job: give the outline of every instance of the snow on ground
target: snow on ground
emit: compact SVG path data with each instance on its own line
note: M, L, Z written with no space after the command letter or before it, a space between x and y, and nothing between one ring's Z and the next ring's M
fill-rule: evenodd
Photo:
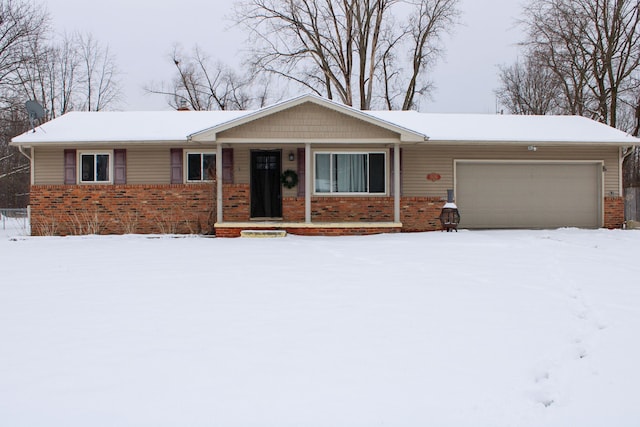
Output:
M5 233L0 239L0 425L7 426L389 426L640 426L640 291L640 232L565 229L550 231L493 231L405 234L334 238L289 236L283 239L226 239L129 236L50 238L31 238Z

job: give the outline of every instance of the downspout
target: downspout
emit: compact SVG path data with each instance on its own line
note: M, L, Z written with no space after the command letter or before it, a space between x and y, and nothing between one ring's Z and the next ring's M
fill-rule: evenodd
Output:
M30 156L25 153L22 145L18 145L19 152L30 161L30 184L33 185L34 183L34 166L32 156Z
M23 147L24 146L20 145L18 147L20 153L26 157L31 163L32 158L23 151Z
M623 180L623 165L626 158L630 156L633 152L636 146L630 146L626 147L620 147L619 150L619 193L621 197L624 197Z

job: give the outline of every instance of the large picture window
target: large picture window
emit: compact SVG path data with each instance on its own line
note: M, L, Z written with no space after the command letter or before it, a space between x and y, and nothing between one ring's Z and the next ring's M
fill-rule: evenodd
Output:
M315 193L354 193L377 194L386 193L386 156L384 152L358 152L324 153L315 153Z
M186 164L187 182L193 182L212 181L216 178L215 167L216 163L215 158L215 153L209 152L186 152Z
M109 152L81 152L79 157L80 169L80 183L107 183L111 181L111 158L112 154Z

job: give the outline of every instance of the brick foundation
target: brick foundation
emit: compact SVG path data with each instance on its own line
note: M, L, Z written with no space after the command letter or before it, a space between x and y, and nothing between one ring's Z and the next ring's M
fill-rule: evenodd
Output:
M401 197L401 221L403 225L402 232L415 232L441 230L442 228L439 220L439 216L446 201L438 197Z
M223 218L225 222L245 222L250 220L250 186L247 184L223 184L223 193L224 197L223 208Z
M262 228L261 226L260 230L284 230L290 234L305 236L348 236L369 235L385 233L394 233L402 231L399 227L354 227L346 228L338 227L334 228L328 227L318 227L314 228L300 227ZM216 237L226 237L231 238L236 237L240 237L241 231L246 228L239 228L224 227L216 229Z
M604 197L604 227L611 229L622 228L624 223L625 218L624 213L624 197Z
M48 185L31 187L31 227L33 235L114 234L139 233L181 233L212 233L215 214L215 184L166 184L162 185ZM438 217L444 202L440 197L401 197L401 216L402 228L368 227L361 226L328 228L286 227L287 233L303 235L358 235L394 232L432 231L441 229ZM394 222L394 197L311 197L312 222L323 223L339 223ZM250 189L248 184L224 184L224 222L250 222ZM608 228L622 228L624 221L624 199L620 197L605 197L604 202L604 226ZM303 197L285 197L283 201L283 221L288 223L303 222L305 218L305 201ZM234 237L240 235L241 228L217 228L216 235L223 237Z
M215 211L215 200L212 184L168 185L65 185L31 186L31 227L32 235L116 234L139 233L177 233L181 234L198 233L209 233L213 231L213 215Z

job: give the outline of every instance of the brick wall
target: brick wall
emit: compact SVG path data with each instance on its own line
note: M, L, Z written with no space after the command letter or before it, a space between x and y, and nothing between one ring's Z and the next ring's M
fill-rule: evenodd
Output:
M31 187L31 229L33 235L111 234L136 233L208 233L213 231L212 213L215 216L215 200L213 184L168 185L48 185Z
M367 227L339 228L317 228L295 227L284 227L283 229L290 234L310 236L321 236L370 235L375 234L400 232L401 228L395 228L383 227L385 228ZM225 227L216 229L216 237L239 237L243 228L231 228ZM269 228L259 228L262 230L269 230Z
M403 231L407 232L440 230L442 228L439 219L442 208L446 202L439 197L401 197L401 221L403 224Z
M604 197L604 227L612 229L613 228L622 228L624 223L625 216L624 215L624 197Z
M40 235L151 233L212 233L215 214L215 184L163 185L51 185L31 186L32 235ZM393 222L393 197L312 197L312 222ZM401 213L402 231L431 231L441 229L438 217L444 202L441 198L419 197L401 197ZM225 197L224 222L245 222L250 220L250 190L248 184L224 184ZM624 199L620 197L605 197L604 202L604 225L608 228L621 228L624 222ZM393 229L355 228L316 229L297 228L289 230L292 234L321 235L370 234L400 230ZM283 197L283 220L287 222L304 222L304 197ZM219 235L239 235L239 229L217 229Z
M223 206L223 221L228 222L245 222L250 220L250 188L249 184L223 184L223 193L224 197Z
M389 197L312 197L311 203L312 221L317 222L392 222L394 219L393 198Z

